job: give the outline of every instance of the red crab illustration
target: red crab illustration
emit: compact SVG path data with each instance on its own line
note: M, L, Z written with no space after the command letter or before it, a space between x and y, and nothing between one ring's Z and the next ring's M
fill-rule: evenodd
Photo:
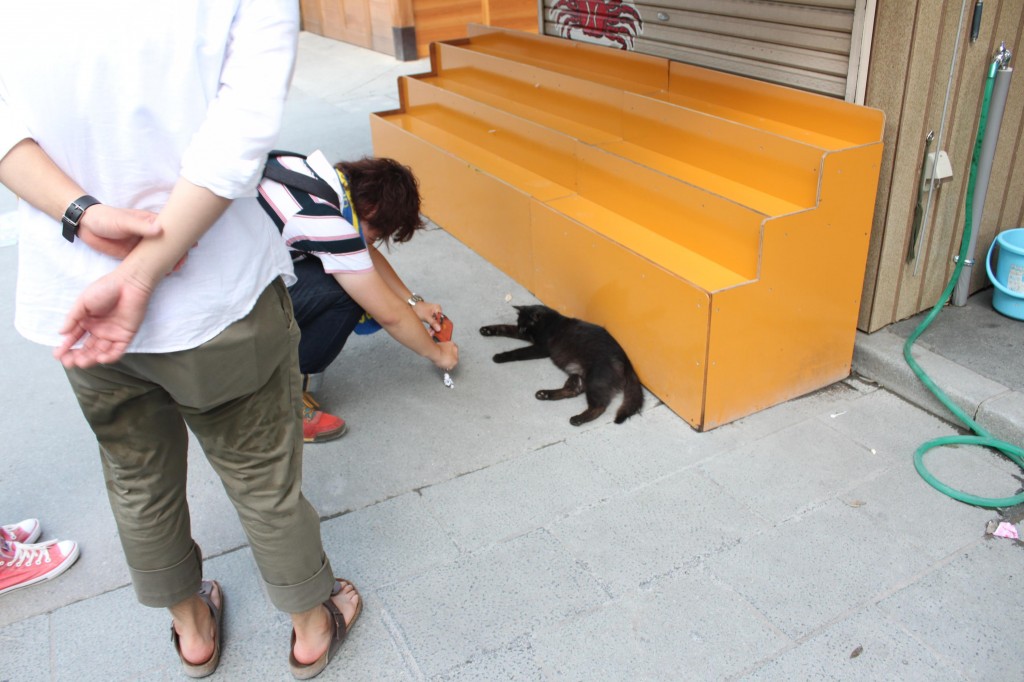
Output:
M631 3L620 0L558 0L551 7L551 17L558 27L559 35L564 38L569 38L572 31L578 30L585 36L592 38L603 38L625 50L632 50L636 38L643 29L643 22L638 11Z

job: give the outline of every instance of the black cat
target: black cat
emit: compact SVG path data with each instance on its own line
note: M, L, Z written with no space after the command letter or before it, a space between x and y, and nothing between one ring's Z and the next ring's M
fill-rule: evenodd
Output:
M536 398L542 400L555 400L573 397L585 392L588 406L585 411L570 418L570 423L575 426L591 421L604 413L616 392L621 390L624 396L614 421L619 425L640 410L643 402L641 384L625 352L616 340L602 327L577 319L564 316L552 309L542 305L514 306L518 311L518 325L489 325L481 328L480 333L485 336L505 336L531 342L532 345L497 354L492 358L496 363L548 357L570 376L561 389L537 391Z

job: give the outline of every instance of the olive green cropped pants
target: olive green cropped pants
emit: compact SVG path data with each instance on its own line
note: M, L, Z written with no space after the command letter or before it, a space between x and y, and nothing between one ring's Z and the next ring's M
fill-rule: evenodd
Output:
M107 491L139 602L149 606L168 608L198 591L202 577L202 555L192 536L186 492L188 438L186 425L196 436L237 511L272 603L284 612L295 613L311 609L328 598L334 584L334 575L322 547L317 513L301 492L302 445L300 382L297 347L299 333L285 285L278 279L265 290L249 314L209 341L193 349L178 352L127 354L116 364L66 370L80 405L98 441Z

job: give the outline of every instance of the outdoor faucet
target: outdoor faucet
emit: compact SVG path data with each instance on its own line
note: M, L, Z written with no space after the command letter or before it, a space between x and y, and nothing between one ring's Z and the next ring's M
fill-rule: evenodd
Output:
M999 68L1003 69L1008 68L1010 60L1012 59L1012 52L1006 48L1006 42L1002 41L999 49L994 56L994 61L999 63Z

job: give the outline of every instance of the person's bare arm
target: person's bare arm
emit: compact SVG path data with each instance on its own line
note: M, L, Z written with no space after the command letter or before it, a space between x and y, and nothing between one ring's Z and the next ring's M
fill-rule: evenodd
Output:
M429 333L408 303L390 288L383 277L375 271L355 274L338 272L334 277L350 296L366 311L397 341L414 352L432 361L438 368L449 371L458 364L458 348L453 342L435 343Z
M181 178L173 189L166 205L157 217L156 224L161 230L159 236L143 239L113 271L87 287L73 306L60 333L64 335L64 342L53 353L66 366L86 367L99 363L111 363L120 359L142 323L153 291L162 278L172 270L186 252L216 221L232 202ZM80 339L84 343L78 348L72 348Z
M88 193L58 167L35 141L27 138L15 145L0 161L0 182L22 199L57 221L56 229L60 229L59 223L70 203ZM91 248L120 259L125 257L142 237L158 235L160 229L155 222L156 215L150 212L98 204L87 209L79 221L78 236Z
M414 292L406 286L385 256L372 245L367 244L367 248L376 271L395 295L402 300L407 302ZM442 309L439 304L428 301L419 301L413 306L416 316L423 322L430 325L436 331L441 331L441 323Z

